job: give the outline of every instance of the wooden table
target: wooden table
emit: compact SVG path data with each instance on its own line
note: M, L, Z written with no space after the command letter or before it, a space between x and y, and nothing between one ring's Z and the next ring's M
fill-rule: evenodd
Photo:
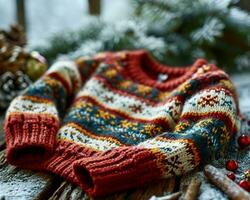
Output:
M53 200L60 199L68 199L73 200L84 199L91 199L78 187L70 183L55 175L47 173L35 172L33 171L20 169L14 166L9 165L6 161L5 154L5 145L4 136L2 128L2 123L4 116L0 114L0 200L12 200L47 199ZM180 180L176 178L170 178L172 179L163 180L156 184L149 186L145 188L141 188L134 190L127 191L122 193L112 195L105 198L99 198L102 199L131 200L138 199L143 200L147 200L153 195L157 196L161 196L167 193L172 193L179 190L180 184ZM240 95L240 101L241 109L243 109L250 108L249 102L250 96L250 74L242 76L234 76L233 79Z

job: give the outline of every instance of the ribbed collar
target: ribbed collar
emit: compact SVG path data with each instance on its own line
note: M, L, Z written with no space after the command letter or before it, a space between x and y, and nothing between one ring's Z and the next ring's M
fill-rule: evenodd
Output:
M197 59L192 65L188 66L169 66L158 63L146 50L137 50L128 52L127 57L127 63L128 61L127 67L129 75L131 79L142 84L157 88L161 90L171 90L188 79L196 72L198 68L207 63L204 59ZM160 83L157 79L153 79L150 75L152 72L152 75L163 74L167 74L170 79ZM149 75L146 70L151 73Z

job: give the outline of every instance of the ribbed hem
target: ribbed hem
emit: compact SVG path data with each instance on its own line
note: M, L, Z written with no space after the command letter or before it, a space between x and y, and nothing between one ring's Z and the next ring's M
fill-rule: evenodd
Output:
M154 181L159 180L162 176L161 170L157 167L155 155L147 149L135 147L122 147L120 148L114 149L106 152L97 154L91 157L87 157L77 161L74 164L74 171L77 178L82 189L90 195L96 197L101 196L120 191L141 186L145 185Z
M4 129L6 138L7 148L7 159L10 164L16 165L29 168L29 165L37 164L41 162L49 156L53 152L55 141L55 136L57 131L59 127L59 122L57 119L50 116L37 115L27 114L12 114L7 116L4 124Z

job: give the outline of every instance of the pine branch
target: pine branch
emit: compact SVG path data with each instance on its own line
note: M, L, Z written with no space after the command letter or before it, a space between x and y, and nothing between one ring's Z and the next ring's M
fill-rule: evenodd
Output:
M166 2L167 1L152 0L137 0L138 5L141 7L145 5L152 6L162 9L166 10L167 11L171 9L171 5L170 7Z
M81 30L67 34L59 34L51 39L49 45L40 49L48 60L52 61L60 56L64 56L74 58L82 54L93 54L98 51L116 51L116 50L145 48L149 50L160 62L175 65L186 65L192 63L197 57L203 57L211 61L216 63L221 67L225 67L228 71L235 70L231 66L247 66L249 58L250 46L250 13L237 7L236 0L196 0L192 1L180 0L138 0L133 3L136 15L130 16L132 20L112 23L107 23L96 20L89 21L88 26L84 26ZM250 65L244 68L250 70Z

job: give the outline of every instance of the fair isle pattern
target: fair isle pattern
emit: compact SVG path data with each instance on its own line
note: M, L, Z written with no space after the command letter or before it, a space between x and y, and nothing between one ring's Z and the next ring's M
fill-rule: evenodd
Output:
M155 151L159 154L159 158L158 163L159 166L163 172L163 176L166 178L171 176L174 175L180 175L185 173L191 170L197 166L200 158L196 154L191 151L193 151L190 147L190 145L193 145L191 141L189 141L181 139L172 140L163 138L159 136L151 140L145 141L139 144L138 146L143 147L149 149L154 152Z
M87 128L89 132L91 132L97 137L104 137L102 136L110 137L114 137L121 141L124 144L129 145L133 145L145 140L166 130L166 126L165 121L159 121L155 120L147 121L140 121L130 118L126 115L122 115L119 113L115 113L97 105L96 102L93 102L89 99L81 99L81 101L76 101L73 106L69 111L67 115L64 120L64 123L72 123L80 125L85 128ZM64 133L64 137L68 140L72 140L69 134ZM89 126L85 126L86 123Z
M8 111L7 115L15 113L21 113L26 114L24 113L31 114L45 114L54 116L55 118L58 117L58 113L53 102L47 100L41 101L41 99L37 99L27 96L19 96L11 102L10 108Z
M82 84L81 78L79 73L77 67L74 62L66 61L61 61L56 63L45 73L49 76L52 74L56 74L56 75L61 77L61 79L66 81L69 87L69 88L74 94L77 93L80 88Z
M6 114L5 131L7 142L7 158L10 163L23 167L47 170L56 173L77 184L90 195L100 196L150 183L159 179L186 173L216 157L225 155L234 133L238 130L240 125L238 103L236 91L227 74L213 65L203 60L197 61L188 69L164 67L152 59L146 51L133 51L131 52L104 53L91 57L81 57L75 62L59 62L53 65L37 82L32 85L20 96L13 100ZM156 80L159 73L167 73L169 78L165 84ZM35 154L28 153L28 149L32 149ZM33 155L36 162L31 162ZM26 159L25 152L28 154Z
M57 136L57 140L68 140L72 142L72 141L80 145L84 145L96 151L103 151L113 149L111 148L122 146L122 143L115 139L111 137L107 139L107 137L105 137L97 136L78 125L73 123L68 123L70 124L65 124L58 132Z
M202 90L188 100L183 108L182 115L182 117L187 116L205 116L212 115L218 113L226 117L230 118L231 125L227 125L233 128L239 129L240 123L239 125L239 120L234 120L238 118L237 117L236 105L232 96L232 94L223 88L220 88L216 87L214 88L210 88Z
M58 118L58 111L62 112L61 109L57 109L57 107L65 108L66 104L67 95L71 95L72 92L79 90L81 82L81 79L76 66L73 62L62 61L53 65L45 75L33 85L31 86L25 94L16 98L12 101L6 114L7 116L13 113L32 114L36 115L37 114L41 114L50 115L53 117Z
M102 105L109 109L117 110L121 112L130 117L143 120L162 119L166 121L172 129L175 125L174 119L177 119L181 109L181 102L176 98L170 99L162 104L157 104L153 106L148 104L142 99L137 99L127 95L121 94L116 93L106 86L99 80L94 78L87 82L85 86L79 93L77 97L79 98L84 97L89 97L93 99Z

